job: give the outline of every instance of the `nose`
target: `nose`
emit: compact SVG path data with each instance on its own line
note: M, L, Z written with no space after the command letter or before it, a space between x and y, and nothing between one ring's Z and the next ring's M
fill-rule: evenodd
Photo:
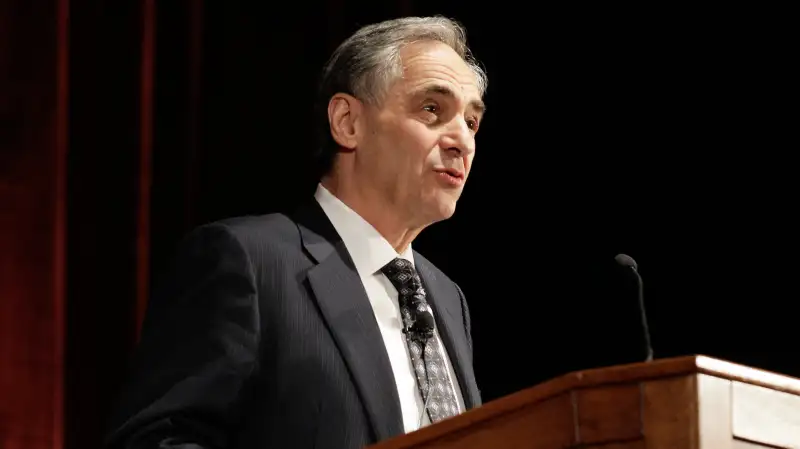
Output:
M456 153L460 157L474 153L475 149L475 141L473 132L470 130L466 120L462 117L458 117L450 123L450 125L442 136L441 141L441 147L447 151Z

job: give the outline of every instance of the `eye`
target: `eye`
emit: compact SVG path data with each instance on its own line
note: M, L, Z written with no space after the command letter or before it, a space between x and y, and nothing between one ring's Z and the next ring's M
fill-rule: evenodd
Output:
M471 118L466 120L466 122L470 130L475 131L478 129L478 121L475 119Z
M423 106L423 110L427 111L428 112L436 114L438 111L439 113L439 109L438 105L434 104L425 104L427 105Z

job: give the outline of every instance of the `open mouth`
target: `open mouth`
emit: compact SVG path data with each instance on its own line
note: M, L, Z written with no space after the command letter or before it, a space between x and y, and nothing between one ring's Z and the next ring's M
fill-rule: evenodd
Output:
M438 170L439 173L445 174L453 178L459 179L463 179L463 173L459 172L458 170L452 169L445 169L443 170Z
M437 175L442 182L446 185L452 187L459 187L463 184L464 180L464 174L454 169L443 169L441 170L436 170Z

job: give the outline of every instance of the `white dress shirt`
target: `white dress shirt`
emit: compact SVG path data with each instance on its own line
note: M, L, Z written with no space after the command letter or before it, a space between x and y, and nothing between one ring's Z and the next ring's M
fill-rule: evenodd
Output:
M370 302L384 342L396 382L406 433L417 430L424 406L402 329L403 325L399 307L398 292L389 279L379 270L396 257L403 258L414 264L413 252L410 245L402 254L398 254L389 242L370 224L320 184L317 188L315 197L338 233L352 258ZM460 411L464 410L463 399L446 350L441 341L437 327L434 334L442 351L442 357L452 380ZM423 426L431 423L426 412L422 421Z

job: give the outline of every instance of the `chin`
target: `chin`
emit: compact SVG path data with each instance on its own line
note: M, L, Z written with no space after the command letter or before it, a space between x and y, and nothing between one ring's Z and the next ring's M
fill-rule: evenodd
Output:
M424 221L430 224L449 219L454 215L458 198L458 195L453 195L452 192L445 192L437 191L423 197L421 203L417 209Z
M456 208L456 201L448 201L446 202L440 202L437 206L435 215L434 222L442 221L450 218L454 215Z

